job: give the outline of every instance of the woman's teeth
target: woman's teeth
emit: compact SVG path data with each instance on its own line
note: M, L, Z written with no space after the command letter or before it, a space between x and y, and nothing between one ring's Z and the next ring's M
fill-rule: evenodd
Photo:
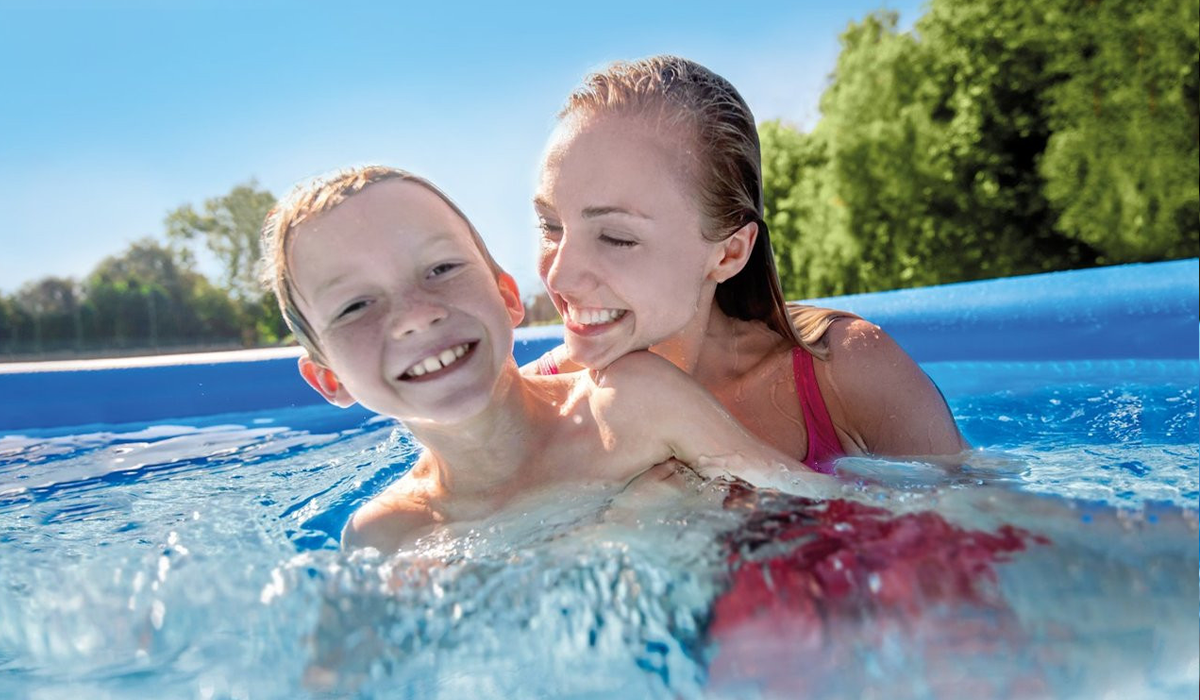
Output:
M425 358L415 364L402 374L402 378L407 377L418 377L441 370L455 363L465 355L471 346L468 342L442 351L436 355Z
M626 310L610 309L582 310L581 309L569 308L569 315L571 320L576 323L582 325L596 325L608 323L617 320L625 315Z

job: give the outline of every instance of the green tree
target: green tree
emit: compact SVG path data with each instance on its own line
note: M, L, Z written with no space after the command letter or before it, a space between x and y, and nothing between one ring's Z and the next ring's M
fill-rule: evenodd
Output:
M23 328L28 325L29 320L17 306L11 297L0 296L0 353L5 354L16 353L19 345L24 336Z
M13 296L13 304L22 311L32 326L32 335L29 339L34 351L65 349L69 347L80 348L83 341L83 311L78 284L73 279L50 276L25 285Z
M980 0L933 0L912 33L898 33L894 13L875 13L845 30L836 70L821 101L822 119L810 134L800 134L780 123L763 124L765 203L788 296L819 296L1197 254L1197 30L1195 1L1153 0L1147 4L1056 0L1033 4Z
M830 161L827 142L818 135L804 134L778 121L770 121L759 126L763 160L764 206L784 292L790 298L803 298L859 291L857 259L860 255L859 242L851 236L844 220L846 209L836 198L835 189L827 176Z
M236 186L226 195L207 199L203 205L203 213L198 213L191 204L184 205L169 214L165 221L168 239L179 246L186 253L190 246L201 241L223 266L221 282L224 289L239 302L254 302L264 295L258 280L258 264L261 255L259 233L266 216L277 200L269 191L259 189L253 179L246 183Z
M179 249L185 260L195 259L189 248L201 241L222 265L221 287L234 299L238 313L238 322L245 344L276 343L286 336L288 331L274 303L273 297L261 287L258 278L258 267L261 254L260 229L276 198L268 191L259 189L254 179L236 186L226 195L205 200L201 214L190 204L180 207L168 215L165 221L168 237Z
M236 306L224 292L216 289L173 250L151 239L144 239L133 244L122 254L105 259L90 274L85 284L89 302L95 309L98 336L120 347L171 345L241 339L240 326Z
M1053 33L1062 48L1050 54L1050 72L1066 77L1046 92L1052 132L1042 164L1047 196L1061 213L1056 226L1065 234L1098 248L1106 262L1136 261L1195 256L1200 249L1200 161L1198 103L1200 81L1200 5L1193 0L1147 0L1143 2L1062 2L1047 15L1047 31Z

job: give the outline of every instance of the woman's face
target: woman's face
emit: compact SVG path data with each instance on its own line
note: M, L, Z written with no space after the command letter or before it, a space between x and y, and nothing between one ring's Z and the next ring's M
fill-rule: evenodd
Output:
M710 276L722 256L722 246L707 241L702 234L703 219L689 177L690 154L679 138L663 134L636 118L604 117L587 120L569 118L560 124L548 145L534 202L541 230L539 274L565 325L565 343L572 360L588 368L600 369L627 353L656 346L691 333L701 333L716 285Z

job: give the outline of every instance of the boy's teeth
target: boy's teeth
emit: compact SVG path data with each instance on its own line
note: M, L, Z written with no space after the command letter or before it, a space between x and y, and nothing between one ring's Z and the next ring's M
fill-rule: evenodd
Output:
M609 309L583 310L571 308L570 313L573 321L582 325L597 325L611 322L622 317L625 313L625 310Z
M419 377L445 368L464 356L469 348L469 344L463 344L444 350L437 355L426 358L418 362L405 372L405 376Z

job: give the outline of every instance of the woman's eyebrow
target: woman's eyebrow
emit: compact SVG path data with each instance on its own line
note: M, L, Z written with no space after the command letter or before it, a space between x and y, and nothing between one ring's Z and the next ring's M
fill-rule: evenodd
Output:
M636 211L617 206L592 206L583 208L582 213L583 218L596 218L614 214L649 220L651 217Z
M609 215L622 215L647 220L653 220L651 217L640 212L623 207L622 206L593 206L585 207L581 213L584 218L597 218ZM533 198L533 204L536 208L551 212L555 211L555 209L548 200L539 195Z

